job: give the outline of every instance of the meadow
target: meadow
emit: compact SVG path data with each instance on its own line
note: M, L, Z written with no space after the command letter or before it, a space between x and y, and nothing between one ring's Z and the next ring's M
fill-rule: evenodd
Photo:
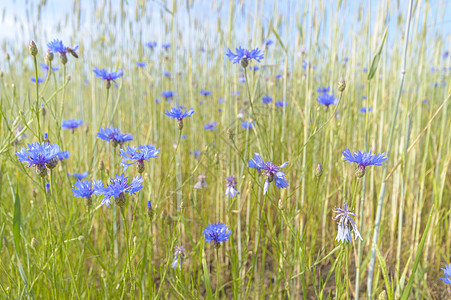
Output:
M2 22L10 21L16 33L0 36L0 238L0 294L2 299L434 299L451 299L451 136L450 131L451 61L450 4L437 1L310 1L72 1L65 10L54 1L23 2L24 17L11 17L21 9L18 3L3 6Z

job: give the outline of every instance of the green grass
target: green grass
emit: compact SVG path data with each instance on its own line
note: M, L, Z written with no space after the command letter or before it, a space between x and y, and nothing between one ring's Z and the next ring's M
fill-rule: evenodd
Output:
M303 14L314 9L307 4L285 17L274 2L274 14L268 17L263 11L264 1L245 8L245 15L241 15L242 4L231 1L218 4L229 8L230 16L211 15L215 36L183 0L164 3L131 4L121 1L116 11L107 3L96 3L96 15L86 15L75 1L75 16L82 15L93 23L93 35L80 34L77 21L71 31L60 32L58 37L68 44L80 44L79 59L69 56L65 67L57 54L51 64L61 67L38 85L30 82L30 77L44 77L38 64L44 61L48 39L35 11L35 40L39 51L34 61L26 45L14 45L7 39L3 43L10 56L0 59L0 214L0 298L184 299L215 298L251 299L262 298L319 299L376 298L385 290L389 299L443 299L450 296L440 268L450 263L451 136L449 132L450 58L442 58L443 47L450 39L429 30L431 16L428 3L413 2L410 22L408 6L397 16L391 15L384 44L386 9L382 3L376 15L349 16L343 4L326 9L321 3L313 16ZM88 178L106 181L123 170L118 149L95 137L100 127L115 125L135 138L129 145L152 144L161 149L159 157L145 162L144 187L135 197L128 196L125 208L100 206L101 198L94 195L92 208L71 194L74 180L67 173L89 171ZM43 134L72 154L43 179L17 160L15 152L28 143L43 140ZM264 177L247 165L254 152L278 165L290 161L284 169L290 187L279 190L271 182L268 194L263 195ZM354 210L363 240L344 245L336 242L337 228L333 210L347 202ZM267 38L276 43L264 49L265 57L256 72L225 60L225 49L260 47ZM355 177L355 165L344 162L342 152L348 147L353 151L386 152L388 158L383 167L368 167L363 178ZM224 222L232 229L232 235L217 251L212 243L206 243L202 231L208 224ZM91 71L96 66L110 70L124 69L124 76L108 89ZM176 122L163 114L177 103L196 110L191 118L185 118L181 133ZM317 87L329 86L341 102L328 108L317 105ZM171 269L175 247L183 245L187 253L181 269ZM224 196L227 176L236 176L239 194L231 199ZM84 125L73 132L61 129L61 119L83 119ZM144 28L158 22L164 25L160 37L147 37ZM159 43L153 52L144 43L156 39L172 43L166 52ZM206 174L208 188L194 189L199 174ZM170 104L159 95L167 89L176 93ZM346 29L339 26L344 18L355 18L355 25ZM203 125L210 121L219 122L216 131L205 131ZM256 121L252 130L242 130L241 121ZM346 80L346 88L341 94L336 87L341 76ZM273 96L272 104L262 105L261 96ZM322 177L314 176L318 162L324 167ZM132 177L138 173L132 165L124 174ZM360 113L362 106L373 106L372 113ZM156 20L151 16L150 7L161 12ZM288 101L288 106L276 107L274 101ZM209 89L213 95L201 96L200 89ZM17 140L17 128L28 137ZM244 27L239 27L230 20L243 20ZM138 60L149 63L143 68L136 67ZM200 42L193 48L186 39ZM191 152L202 151L197 160ZM172 73L170 78L163 76L163 70ZM152 212L147 211L148 201L152 202ZM431 67L440 68L440 72L430 72ZM51 183L46 193L45 182Z

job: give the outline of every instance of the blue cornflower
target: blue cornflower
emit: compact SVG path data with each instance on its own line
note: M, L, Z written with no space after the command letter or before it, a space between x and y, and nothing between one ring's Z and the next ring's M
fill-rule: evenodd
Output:
M85 198L86 204L87 206L91 206L92 202L92 196L95 192L95 187L98 186L103 186L103 184L101 180L95 181L86 180L82 181L80 178L74 185L75 186L72 187L73 195L78 198Z
M265 44L266 48L267 47L274 44L275 43L271 40L266 40L264 44Z
M183 140L185 140L187 137L187 135L182 135L181 138Z
M255 121L251 122L247 121L243 121L245 122L242 122L242 128L245 129L252 129L254 124L255 124Z
M136 175L129 184L127 176L126 178L123 172L120 176L116 174L116 177L110 179L110 184L105 188L103 182L99 180L94 186L94 193L97 195L103 195L104 197L101 204L105 204L109 206L111 197L114 197L116 205L120 206L124 206L126 202L126 197L125 193L128 193L134 195L143 188L142 184L143 178Z
M171 44L169 43L165 43L167 44L162 44L162 48L166 50L168 50L170 48Z
M82 173L68 173L69 178L70 177L74 177L78 179L79 180L81 180L87 177L88 173L89 175L88 171L86 171Z
M288 102L286 101L277 101L276 103L275 101L275 106L281 107L289 105L288 104Z
M330 87L319 87L318 89L317 87L317 92L320 93L328 93L330 91Z
M142 68L146 66L148 64L145 62L138 62L136 63L137 67L141 67Z
M366 67L364 67L363 70L364 73L367 73L368 72L368 68Z
M449 266L445 266L445 268L442 268L440 269L444 271L444 278L439 278L445 283L451 285L451 264L447 265Z
M352 163L356 163L357 165L356 169L356 173L355 173L357 177L362 177L365 173L365 168L371 165L382 166L382 162L386 160L385 153L371 155L371 151L363 153L361 151L351 154L349 148L346 149L343 153L345 161Z
M207 90L203 90L203 88L200 92L201 95L206 96L210 95L211 93L211 91Z
M115 79L120 78L123 74L123 72L120 68L118 72L108 72L104 69L100 69L97 67L96 66L93 70L93 71L97 77L102 78L100 79L105 80L106 87L108 90L111 86L111 81L115 82Z
M219 105L220 104L227 102L226 101L226 99L220 98L218 100Z
M423 102L421 103L426 104L428 101L428 99L425 99L421 101Z
M166 71L162 74L164 74L164 76L170 78L171 77L171 73Z
M41 63L40 64L40 65L43 71L45 71L47 74L50 68L47 64ZM53 69L51 70L55 71L59 70L59 67L55 66L51 68Z
M251 159L249 159L249 167L257 169L259 173L262 172L266 179L264 186L264 195L267 193L270 182L274 181L277 188L281 189L282 188L288 188L289 183L286 179L286 174L280 171L280 169L288 165L288 161L279 166L274 165L271 161L265 163L259 153L254 153L254 157Z
M228 227L226 224L221 223L217 223L215 224L211 224L205 228L203 232L205 238L207 242L211 242L214 241L215 243L215 247L219 247L221 243L229 239L229 235L230 236L232 232Z
M196 159L200 159L199 158L201 154L201 151L195 150L192 152L189 153L192 154L193 154Z
M174 260L171 265L172 268L177 268L181 269L181 266L184 260L186 251L185 250L183 246L176 246L174 252Z
M191 108L188 110L184 112L182 111L181 106L177 107L173 107L172 106L171 111L166 111L165 115L169 116L171 118L177 119L178 126L181 131L183 127L183 118L187 117L191 117L194 112L195 111Z
M208 130L213 131L217 128L215 128L217 124L218 123L214 121L214 122L209 121L208 123L204 125L204 130Z
M366 107L362 107L360 110L361 113L366 113L367 111ZM368 112L372 112L373 108L371 105L368 110Z
M267 104L272 102L273 98L268 96L263 96L262 98L262 102L263 104Z
M230 198L234 198L237 193L237 189L236 184L237 184L236 179L234 176L230 176L226 178L227 183L227 187L225 192L225 196L229 196Z
M329 105L336 105L338 102L338 97L335 97L334 94L322 93L317 98L318 103L327 106L325 107L329 107Z
M43 83L44 81L44 79L40 77L37 78L38 83ZM30 78L31 82L36 83L36 78L34 77L32 77Z
M161 94L161 96L165 98L167 101L167 99L171 99L173 96L173 92L171 91L163 91Z
M152 50L157 46L157 42L155 41L150 41L145 44L145 45L151 49Z
M234 53L229 49L227 50L226 55L228 57L229 61L233 62L234 64L240 62L242 67L245 68L247 67L249 62L253 59L259 62L264 58L264 56L263 51L262 51L257 48L250 50L245 49L240 46L239 48L236 48L236 54Z
M448 58L449 54L449 53L448 49L447 52L446 50L442 56L443 60L444 59Z
M72 119L68 120L63 120L61 125L63 129L69 129L73 131L75 129L83 124L83 120L79 119Z
M206 176L203 174L199 174L198 178L196 179L198 180L196 184L194 186L195 189L202 189L203 187L208 188L208 184L206 180Z
M282 78L283 75L281 74L277 74L275 77L275 79L279 79Z
M138 172L141 173L144 171L144 161L148 161L151 158L159 157L158 156L160 149L156 149L156 147L152 145L141 145L137 147L135 146L130 147L129 145L125 150L121 148L120 153L122 157L124 157L126 161L120 161L123 165L125 171L129 165L137 164Z
M48 183L45 183L46 194L47 193L51 192L50 191L50 183L46 182Z
M104 128L100 128L99 132L97 133L97 137L108 142L112 143L113 147L116 147L118 144L121 145L127 141L129 141L133 140L133 136L130 134L121 133L117 126L116 128L110 127L106 127Z
M60 151L57 156L60 161L64 160L69 158L71 154L70 151L66 150L67 151Z
M334 210L335 213L339 213L332 219L336 220L339 219L338 226L338 231L336 239L339 242L352 242L350 227L352 227L353 232L354 230L355 239L359 238L363 240L358 230L357 226L355 222L352 218L352 216L356 216L353 210L349 210L347 205L345 202L344 209L336 208L338 210Z
M41 144L37 142L28 144L28 148L21 148L19 152L14 152L18 156L18 160L23 162L28 163L28 167L35 166L37 174L44 178L47 174L47 168L54 168L58 162L57 155L61 152L60 148L58 144L52 144L48 142L45 142Z
M249 68L253 71L254 71L254 72L259 70L260 68L258 66L254 66Z
M69 47L65 46L61 40L55 39L47 44L49 53L60 53L62 63L65 64L67 63L67 53L69 53L76 58L78 58L78 54L76 53L79 49L78 45L73 46Z

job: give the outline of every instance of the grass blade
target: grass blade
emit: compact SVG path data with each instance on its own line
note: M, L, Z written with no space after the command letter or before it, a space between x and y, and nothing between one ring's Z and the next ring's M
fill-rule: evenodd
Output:
M379 46L376 51L376 53L373 58L368 74L368 80L371 80L374 76L376 71L381 57L383 46L385 42L388 28L388 26L387 26L384 33L382 40Z

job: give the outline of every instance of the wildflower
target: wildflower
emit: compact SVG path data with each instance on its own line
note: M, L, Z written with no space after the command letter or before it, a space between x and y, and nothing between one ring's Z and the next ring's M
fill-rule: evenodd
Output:
M174 252L174 260L172 264L171 265L172 268L180 268L181 270L181 266L184 260L186 251L185 250L183 246L176 246Z
M321 163L318 163L317 167L315 171L315 175L318 179L322 176L323 172L323 167L322 169Z
M166 50L168 50L170 48L171 44L169 43L165 43L167 44L162 44L162 48Z
M148 64L145 62L138 62L136 63L137 67L141 67L142 68L146 66Z
M166 111L165 115L169 116L171 118L177 119L179 130L182 130L183 126L183 118L187 117L191 117L191 116L194 112L195 111L191 108L187 111L183 112L180 106L175 108L173 107L172 106L171 111Z
M274 181L277 188L279 189L288 187L289 183L286 179L286 174L285 174L279 170L288 165L288 161L279 166L275 166L271 161L265 163L259 153L254 153L254 157L251 159L249 159L249 167L257 169L260 173L261 171L266 178L264 186L264 195L267 193L270 182Z
M250 67L251 70L254 71L254 72L259 70L260 68L257 66L253 66L255 67Z
M144 161L148 161L150 158L154 158L158 156L160 149L156 149L156 147L152 145L141 145L137 147L135 146L130 147L129 145L125 150L121 148L120 152L121 156L130 162L122 161L121 162L123 165L125 171L130 165L137 164L138 172L140 173L144 172Z
M276 80L282 78L283 75L281 74L277 74L275 77Z
M101 203L102 205L105 204L109 207L111 197L114 197L116 205L120 206L124 206L126 202L126 193L134 195L143 188L142 184L143 178L136 175L129 184L127 176L126 178L123 172L120 176L116 174L116 177L110 179L110 184L105 188L103 182L99 180L99 181L94 184L94 194L99 195L103 195L104 197Z
M199 174L198 178L196 179L198 180L196 184L194 186L195 189L202 189L203 187L208 188L208 185L206 181L206 176L203 174Z
M236 184L237 184L236 179L234 176L230 176L226 178L227 184L226 193L225 191L225 196L229 196L230 198L234 198L237 193L237 189Z
M447 265L449 266L445 266L445 268L442 268L440 269L444 271L444 278L440 278L444 283L449 284L451 285L451 264Z
M220 104L227 102L226 101L226 99L220 98L218 100L219 105Z
M172 98L173 96L173 92L171 91L163 91L161 94L161 96L165 98L167 100Z
M47 174L47 166L49 163L53 163L55 158L61 150L58 144L52 144L48 142L40 143L37 142L28 144L28 148L21 148L19 152L14 152L18 156L18 160L28 164L28 167L35 166L37 174L42 177L45 177Z
M245 122L242 122L242 128L245 129L252 129L254 124L255 124L255 121L251 122L247 121L243 121Z
M45 183L46 194L47 193L51 192L50 191L50 183L46 182L48 183Z
M39 77L37 79L38 84L39 83L43 83L44 81L44 79ZM31 82L36 83L36 78L34 77L32 77L30 78Z
M40 65L43 71L47 73L48 73L50 69L49 65L42 63L40 63ZM51 70L55 71L59 70L59 67L56 66L51 68L53 69Z
M48 53L60 53L63 64L67 63L67 53L69 53L76 58L78 58L78 54L75 52L79 49L78 45L77 45L70 47L66 47L61 40L55 39L47 44L48 49Z
M71 119L69 120L63 120L61 125L63 129L69 129L73 131L73 133L75 129L83 124L83 121L80 119Z
M194 150L194 152L190 152L190 154L193 154L196 159L199 159L201 152L197 150Z
M276 103L275 101L275 106L282 107L287 106L288 104L288 102L286 101L277 101Z
M164 76L170 78L171 77L171 73L166 71L162 74L164 74Z
M155 41L150 41L145 44L145 45L151 49L152 50L157 46L157 42Z
M332 219L335 220L339 219L338 226L338 231L336 239L339 242L352 242L350 227L352 227L353 232L354 230L355 239L359 238L363 240L358 230L357 226L355 222L352 218L352 216L356 216L353 210L349 210L347 205L345 202L344 209L336 208L338 210L334 210L335 213L339 213Z
M367 73L368 72L368 68L366 67L364 67L363 70L364 73Z
M215 128L217 124L217 122L213 122L209 121L208 123L204 125L204 130L208 130L213 131L217 128Z
M236 48L236 54L231 51L230 49L227 50L226 55L228 58L230 62L231 60L234 64L240 62L242 67L246 68L249 62L253 59L259 62L264 58L263 51L262 51L257 48L250 50L245 49L240 46L239 48Z
M65 151L60 151L57 156L60 161L64 160L69 158L71 154L69 150L68 152L67 150Z
M115 82L115 79L120 78L123 74L123 72L120 68L118 72L108 72L104 69L100 69L97 67L96 66L93 70L93 71L97 77L98 77L105 81L106 88L109 89L111 86L111 81Z
M366 113L367 112L367 108L366 107L362 107L360 110L361 113ZM368 112L372 112L373 108L371 105L368 110Z
M338 97L335 97L334 94L322 93L317 98L318 103L327 106L325 107L329 107L329 105L336 105L338 102Z
M267 47L274 44L275 43L271 40L266 40L264 44L265 46L266 47Z
M219 248L220 244L221 243L229 239L229 235L230 236L232 232L228 227L226 224L221 223L217 223L215 224L211 224L204 229L204 236L207 242L211 242L214 241L215 243L215 247Z
M95 181L85 180L83 182L80 178L74 185L72 188L73 194L75 197L80 198L85 198L86 205L89 207L92 203L92 195L94 194L95 190L95 186L103 185L104 184L100 181L102 180Z
M428 101L428 99L425 99L421 101L423 102L421 103L426 104Z
M262 98L262 102L263 104L267 104L272 102L273 98L268 96L263 96Z
M127 141L133 140L133 136L131 134L127 134L121 133L117 126L116 128L110 127L106 127L104 128L100 128L99 133L98 131L97 136L101 139L112 143L113 147L117 147L117 145L121 145Z
M318 89L317 87L317 92L320 93L328 93L330 91L330 87L319 87Z
M241 119L244 118L244 114L242 109L240 109L238 114L237 115L237 119Z
M201 95L206 96L211 95L211 91L207 90L203 90L203 88L200 92Z
M245 78L244 74L241 74L239 78L238 79L239 82L244 83L246 82L246 76Z
M87 177L88 173L89 175L88 171L86 171L82 173L68 173L69 178L70 177L74 177L78 179L79 180L81 180Z
M356 169L356 173L355 173L357 177L363 177L365 173L365 167L372 165L382 166L382 162L386 160L385 153L371 155L371 151L363 153L359 151L360 152L354 152L352 155L348 147L343 153L345 161L352 163L356 163L357 165Z
M151 221L153 218L153 213L154 215L153 209L151 203L151 202L149 199L147 206L147 213Z

